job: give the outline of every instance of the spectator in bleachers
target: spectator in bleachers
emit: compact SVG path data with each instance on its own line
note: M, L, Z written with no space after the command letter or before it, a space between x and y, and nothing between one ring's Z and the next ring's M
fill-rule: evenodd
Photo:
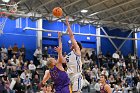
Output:
M53 50L53 49L50 45L48 48L48 54L52 56Z
M34 63L36 67L39 65L40 65L40 60L42 57L42 51L40 47L38 47L35 51L33 55L34 55Z
M25 89L25 91L30 91L31 86L31 82L27 74L24 80L23 78L23 82Z
M18 63L16 67L16 69L19 75L22 73L22 68L21 70L22 67L20 63Z
M118 85L122 83L122 80L119 74L118 74L115 79L116 81L117 86Z
M85 76L83 76L82 84L83 88L82 86L82 91L87 90L88 90L89 93L90 93L90 84L85 78Z
M111 59L112 57L109 51L107 51L106 55L105 55L107 59Z
M14 86L13 90L15 90L15 93L27 93L25 91L25 87L23 85L23 83L22 83L20 78L18 77L16 80L16 84ZM13 91L12 93L14 93Z
M126 67L127 71L131 72L132 68L132 66L129 62Z
M5 71L5 67L3 65L1 61L0 64L0 76L3 76Z
M24 44L22 44L22 46L19 50L22 57L25 62L26 51L26 47L25 49Z
M135 56L137 55L128 55L128 58L121 58L120 53L118 53L119 57L119 60L118 57L115 64L114 59L112 55L111 57L109 53L104 56L101 52L95 60L96 61L102 62L100 67L97 66L98 64L93 65L92 63L91 66L94 69L90 69L90 66L85 66L85 64L83 64L85 67L83 71L84 74L85 72L86 79L92 84L93 82L91 81L95 80L95 81L99 79L100 74L103 73L110 77L109 78L107 81L108 85L109 83L112 89L115 88L114 91L119 93L120 92L127 93L131 91L133 93L137 93L136 90L137 88L137 91L140 91L139 84L140 78L139 73L140 75L140 71L138 68L138 63L137 65L138 57ZM19 76L21 76L21 79L25 79L27 75L30 80L30 82L32 81L31 85L34 86L40 82L40 78L42 78L42 76L40 72L40 69L42 72L42 69L38 68L39 69L32 69L28 68L30 67L32 63L31 64L27 64L30 62L26 61L26 63L23 59L22 55L17 56L15 55L14 55L10 57L9 55L13 55L9 53L13 50L12 49L9 45L8 53L8 57L7 58L7 53L4 53L4 57L3 55L4 60L1 60L0 65L0 93L6 92L5 91L5 87L3 87L4 81L2 84L2 77L6 82L6 77L9 79L10 84L13 80L14 77L15 81L17 79L15 87L14 86L15 93L25 93L24 88L20 79ZM46 67L47 60L45 56L42 60L41 58L42 68L44 67L42 66ZM50 86L50 89L46 86L46 93L52 93L48 90L52 90ZM109 68L106 66L102 64L107 63L108 63L109 67ZM36 88L35 92L39 91L39 88ZM32 70L35 72L33 73L32 73L28 70ZM7 76L3 76L6 72ZM26 70L26 75L23 71ZM48 59L50 56L51 55L48 55ZM107 71L108 74L106 74L106 72ZM8 88L8 84L6 87ZM106 69L106 70L105 72L104 69ZM32 90L31 86L30 89ZM42 51L41 51L41 52L45 53ZM94 61L92 60L91 60L92 62ZM0 49L2 50L1 47ZM49 68L44 68L47 69ZM89 59L88 61L90 61ZM22 74L24 73L24 75ZM50 80L49 82L51 82ZM29 92L31 93L31 91ZM64 55L65 57L65 54ZM115 86L117 87L114 87Z
M23 57L21 56L19 56L17 61L18 61L19 64L23 64L24 62L23 61Z
M11 46L11 44L8 48L8 57L10 60L13 56L12 52L13 50Z
M39 85L40 81L38 75L34 75L34 77L32 81L33 91L36 93L39 89L40 86Z
M109 70L113 69L113 68L115 64L114 60L111 58L111 59L108 63Z
M95 84L94 86L94 90L95 88L96 93L100 93L100 80L98 79Z
M6 67L6 63L3 59L2 62L3 67L7 68Z
M11 60L9 58L7 65L7 71L6 69L7 74L11 72L12 71L12 67L13 67L11 63Z
M18 78L18 74L19 75L17 71L15 66L13 66L12 69L11 74L10 72L11 78Z
M46 67L47 62L47 58L45 56L42 61L42 67Z
M85 71L84 75L86 80L91 84L92 81L91 78L90 70L89 69Z
M28 68L28 63L26 61L22 67L22 70L27 70Z
M11 64L15 66L18 64L18 58L17 60L16 55L13 55L12 59L11 57Z
M46 93L47 91L47 85L45 85L41 87L41 91L38 93Z
M48 47L45 47L43 53L43 57L46 57L47 59L48 55Z
M36 70L34 74L33 76L32 74L32 78L35 78L33 77L37 75L39 79L40 77L40 75L38 71Z
M2 45L1 52L1 60L5 59L4 58L5 53L7 56L7 50L4 45Z
M96 61L97 57L95 51L96 50L93 50L91 55L90 58L93 62L93 64L96 64Z
M12 51L13 55L16 55L17 57L17 54L19 50L19 49L16 43L15 43L13 48Z
M121 51L118 51L119 59L124 59L123 54L122 55Z
M138 93L140 93L140 77L139 75L139 80L136 87Z
M36 70L36 66L34 65L32 60L31 59L29 66L28 64L28 69L31 71L35 71Z
M122 92L119 86L117 85L116 85L114 90L113 93L122 93Z
M29 79L32 80L32 73L28 70L24 70L24 72L22 72L20 76L21 80L22 83L23 81L26 77L27 75ZM33 77L34 79L34 76Z
M90 60L87 59L87 57L84 57L83 64L83 66L82 66L84 70L90 66L89 63L90 65Z
M6 71L2 77L2 80L4 88L6 89L8 93L10 93L10 82L8 77L6 73Z
M113 75L110 75L109 79L109 83L112 89L113 87L114 89L114 85L116 84L116 81Z
M47 58L45 57L44 57L41 64L42 64L42 66L43 72L47 71L45 70L49 68L46 66L47 62Z
M4 54L4 55L3 59L6 64L8 62L8 58L7 54Z
M92 70L92 71L94 74L96 81L98 77L98 71L99 69L96 64L93 69Z
M99 67L103 65L103 60L104 56L103 56L102 52L99 52L98 57L98 61Z
M103 68L103 71L100 73L106 75L108 78L109 74L107 70L106 69L106 68Z
M1 78L0 80L0 93L6 93L7 92L3 84Z
M53 93L52 90L53 92L52 86L53 85L49 84L45 87L48 87L46 89L46 93Z
M24 70L24 72L22 72L20 76L21 80L21 82L24 80L27 74L27 70Z
M0 47L0 61L1 59L1 52L2 50L0 45Z
M112 58L114 58L115 64L117 62L120 57L118 53L118 52L117 50L114 54L113 52Z

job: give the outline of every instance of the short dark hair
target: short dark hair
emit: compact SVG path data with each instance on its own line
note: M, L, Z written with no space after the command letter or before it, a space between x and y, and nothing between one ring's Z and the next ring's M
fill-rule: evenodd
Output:
M105 74L101 74L100 76L104 76L104 77L107 81L107 76Z
M80 49L81 50L82 50L82 46L80 42L76 41Z

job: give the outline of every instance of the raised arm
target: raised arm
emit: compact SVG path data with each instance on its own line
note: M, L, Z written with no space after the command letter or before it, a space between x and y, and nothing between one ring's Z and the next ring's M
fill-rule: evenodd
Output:
M62 63L65 62L64 58L62 54L62 47L61 34L59 31L58 34L59 47L55 47L55 49L58 53L58 63Z
M68 26L67 30L69 34L70 38L71 41L74 47L76 53L80 55L81 55L81 52L79 47L75 39L72 31L70 25L68 21L68 17L66 17L66 25Z
M44 85L49 78L50 78L50 73L48 69L47 71L46 69L45 74L43 78L42 82Z

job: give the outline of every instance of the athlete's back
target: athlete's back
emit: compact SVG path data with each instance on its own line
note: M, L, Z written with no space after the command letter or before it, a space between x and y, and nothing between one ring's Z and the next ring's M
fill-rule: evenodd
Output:
M64 88L64 87L69 86L70 83L70 80L67 74L65 71L61 71L61 70L59 70L55 65L54 68L50 70L50 76L51 76L51 78L53 81L54 82L54 86L56 91L59 91ZM68 93L70 93L68 92ZM69 91L69 90L68 90Z

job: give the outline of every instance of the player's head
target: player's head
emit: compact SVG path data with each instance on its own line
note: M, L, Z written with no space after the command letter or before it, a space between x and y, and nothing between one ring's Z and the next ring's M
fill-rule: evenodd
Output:
M47 92L51 92L52 90L52 86L53 85L49 84L45 87L47 88Z
M82 50L82 46L80 42L76 41L80 49L81 50ZM71 48L72 51L74 49L74 45L72 43Z
M101 83L105 83L107 79L107 76L103 74L101 74L100 77L100 81Z
M54 66L55 66L56 62L57 61L53 58L48 58L47 65L50 69L51 68Z

